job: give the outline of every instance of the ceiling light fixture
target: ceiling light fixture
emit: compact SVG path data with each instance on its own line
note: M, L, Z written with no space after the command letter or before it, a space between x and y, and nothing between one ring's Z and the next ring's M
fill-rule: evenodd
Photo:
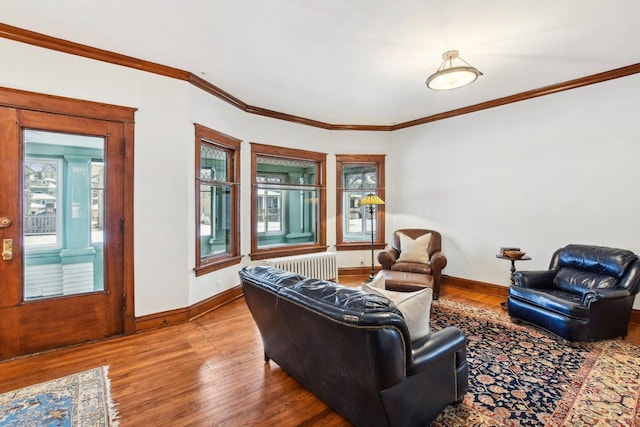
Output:
M459 88L470 84L476 80L482 73L478 70L459 57L459 52L456 50L450 50L442 54L443 61L437 71L427 78L426 83L427 87L433 90L447 90ZM453 66L453 61L456 59L467 65L457 66Z

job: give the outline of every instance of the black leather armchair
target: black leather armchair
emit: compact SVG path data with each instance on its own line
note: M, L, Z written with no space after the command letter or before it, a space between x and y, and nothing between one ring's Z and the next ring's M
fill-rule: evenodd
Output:
M513 321L523 321L536 325L553 333L568 341L581 341L607 339L627 336L628 325L634 298L640 289L640 261L634 253L627 250L596 246L571 244L554 252L548 271L522 271L513 273L514 283L509 289L508 312Z

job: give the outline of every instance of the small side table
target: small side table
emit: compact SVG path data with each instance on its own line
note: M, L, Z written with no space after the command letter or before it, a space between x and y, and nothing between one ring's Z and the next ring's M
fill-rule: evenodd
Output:
M520 258L513 258L497 254L496 253L496 258L507 260L511 261L510 276L510 281L513 286L514 282L515 284L513 275L516 271L515 262L518 261L522 261L531 260L532 258L526 255ZM505 301L501 303L501 306L503 310L507 310L508 301Z
M522 261L531 260L532 258L526 255L520 258L513 258L497 254L496 253L496 258L507 260L511 261L511 266L510 271L511 273L510 278L511 284L514 284L514 280L513 275L516 271L515 264L516 261Z

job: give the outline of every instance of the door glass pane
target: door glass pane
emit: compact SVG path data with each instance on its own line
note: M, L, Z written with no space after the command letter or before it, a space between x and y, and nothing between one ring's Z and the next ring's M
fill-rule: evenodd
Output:
M24 175L23 208L24 256L24 299L29 300L48 297L100 291L104 289L103 270L103 242L105 202L104 154L104 139L100 137L67 134L28 129L23 131L24 150L23 169Z

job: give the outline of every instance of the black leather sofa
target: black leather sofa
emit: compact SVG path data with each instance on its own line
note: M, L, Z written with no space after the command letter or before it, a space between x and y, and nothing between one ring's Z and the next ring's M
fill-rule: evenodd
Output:
M466 338L460 330L454 327L447 327L412 343L404 320L400 312L388 299L330 282L313 279L265 266L244 267L239 273L246 302L261 334L264 348L265 361L272 360L303 386L356 426L425 426L448 405L462 400L467 390L468 368L466 360Z
M508 312L514 321L523 321L536 325L553 333L568 341L581 341L605 339L626 336L634 298L640 289L640 261L632 251L606 247L571 244L556 250L552 257L548 270L540 271L522 271L513 273L514 283L509 289Z

